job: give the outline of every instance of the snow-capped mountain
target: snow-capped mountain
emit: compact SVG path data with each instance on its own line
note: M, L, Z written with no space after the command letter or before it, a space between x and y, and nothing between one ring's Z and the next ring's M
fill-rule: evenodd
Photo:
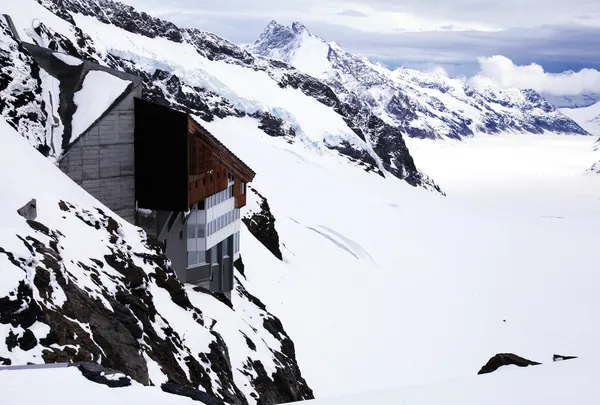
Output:
M384 176L390 174L406 181L410 184L440 191L433 181L418 170L398 129L361 108L340 99L328 85L286 64L253 55L239 47L213 34L194 29L180 29L171 23L151 17L132 8L109 0L38 0L45 8L36 3L29 7L11 5L5 10L12 18L23 40L143 77L145 98L164 103L210 122L216 118L249 116L255 119L267 134L301 143L322 153L341 155L367 170ZM29 4L35 0L25 0Z
M598 102L589 106L580 108L565 108L561 109L562 113L574 120L583 128L587 130L591 134L596 136L600 135L600 102ZM599 161L593 165L585 172L595 174L600 174L600 161ZM600 151L600 137L593 147L594 151Z
M596 93L586 93L581 95L573 96L559 96L548 94L543 94L544 98L553 105L560 109L567 108L584 108L600 102L600 94Z
M600 136L600 102L598 102L589 106L580 108L562 108L561 112L575 121L583 128L591 134L596 136Z
M327 42L309 32L305 26L297 22L287 27L272 21L254 44L246 48L253 53L288 63L302 71L322 80L334 89L339 98L358 109L364 108L383 121L401 130L402 134L412 137L433 139L443 137L458 139L478 133L496 134L505 132L522 133L541 133L545 131L569 134L586 134L585 130L562 114L535 91L486 87L474 88L457 79L452 79L440 74L423 72L403 68L391 71L383 66L347 52L335 42Z

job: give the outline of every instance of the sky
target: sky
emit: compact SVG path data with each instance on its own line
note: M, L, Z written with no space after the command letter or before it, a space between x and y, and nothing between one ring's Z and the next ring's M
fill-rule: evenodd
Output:
M531 81L535 90L561 88L553 93L577 94L600 91L600 0L356 0L352 1L318 0L221 0L217 1L183 0L121 0L155 16L169 20L182 27L195 27L216 33L235 43L250 43L256 40L271 19L286 25L299 20L313 33L329 41L336 41L348 51L362 55L393 68L402 66L426 70L442 67L451 76L477 77L508 85L522 86L524 80Z

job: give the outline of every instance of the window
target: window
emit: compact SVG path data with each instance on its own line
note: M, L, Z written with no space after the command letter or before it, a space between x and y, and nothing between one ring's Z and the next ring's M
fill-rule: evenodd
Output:
M246 192L246 184L245 182L241 182L240 185L240 194L244 195Z
M203 264L201 263L206 263L206 252L204 251L199 251L198 254L198 263Z
M203 224L198 224L197 229L197 237L200 238L204 238L205 236L205 225Z
M198 252L194 251L190 251L189 253L188 251L188 267L190 267L198 264Z
M205 210L205 200L201 200L198 204L198 210Z
M228 255L228 239L230 238L225 238L222 243L222 247L223 255Z
M194 239L196 236L196 225L188 222L187 227L187 238L190 239Z
M211 249L211 260L213 264L214 264L218 263L217 246L213 246Z

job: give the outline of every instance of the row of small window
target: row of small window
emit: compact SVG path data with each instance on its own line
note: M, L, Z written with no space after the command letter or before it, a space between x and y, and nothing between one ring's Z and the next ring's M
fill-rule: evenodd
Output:
M234 196L234 190L233 186L229 186L227 189L217 193L205 199L205 207L198 209L207 209L226 201Z
M217 250L217 246L214 247L207 251L188 251L188 267L196 266L196 265L209 263L216 264L218 263Z
M190 239L199 238L203 238L209 236L218 231L237 220L240 219L240 209L235 209L237 210L230 211L205 225L206 224L196 224L191 221L188 222L187 227L187 238Z
M207 236L212 234L222 229L240 218L240 209L235 209L235 210L228 212L212 221L207 224Z

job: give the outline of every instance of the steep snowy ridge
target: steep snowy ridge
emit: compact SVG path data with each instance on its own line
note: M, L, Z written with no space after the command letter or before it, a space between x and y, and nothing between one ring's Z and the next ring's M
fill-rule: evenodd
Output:
M91 361L121 371L140 383L159 385L167 381L203 390L232 404L275 403L311 398L313 394L302 377L295 360L294 344L286 334L280 321L268 312L265 306L245 289L243 279L237 279L232 301L190 288L184 288L177 280L158 243L147 239L144 232L123 221L81 189L48 161L2 119L0 123L0 183L2 190L0 248L0 365L15 365L78 361ZM33 197L37 199L38 219L26 221L16 211Z
M421 186L441 192L434 182L418 170L398 129L372 115L366 108L350 104L340 99L328 85L286 64L256 56L213 34L194 29L179 29L172 24L138 12L131 8L108 0L38 0L47 10L30 0L26 0L32 7L26 8L9 5L6 12L12 16L23 40L32 42L141 76L144 81L145 97L154 101L159 101L193 114L206 121L227 116L250 116L260 121L268 134L287 133L293 142L300 142L319 153L340 154L366 170L384 176L389 174L405 180L413 186Z
M31 144L41 150L47 149L46 130L47 115L45 102L42 96L42 81L40 77L40 70L31 57L25 52L17 41L13 38L6 21L0 16L0 115L28 139Z
M334 42L329 43L309 33L307 29L298 23L286 27L272 21L256 42L246 49L256 54L286 62L305 72L323 80L333 88L340 99L358 108L364 104L374 114L390 125L400 128L403 135L420 138L436 138L445 137L458 139L480 133L491 134L509 132L532 133L540 134L546 131L569 134L586 134L585 130L561 113L532 90L505 90L493 87L473 88L459 80L433 73L424 73L409 69L398 69L393 71L347 52Z

